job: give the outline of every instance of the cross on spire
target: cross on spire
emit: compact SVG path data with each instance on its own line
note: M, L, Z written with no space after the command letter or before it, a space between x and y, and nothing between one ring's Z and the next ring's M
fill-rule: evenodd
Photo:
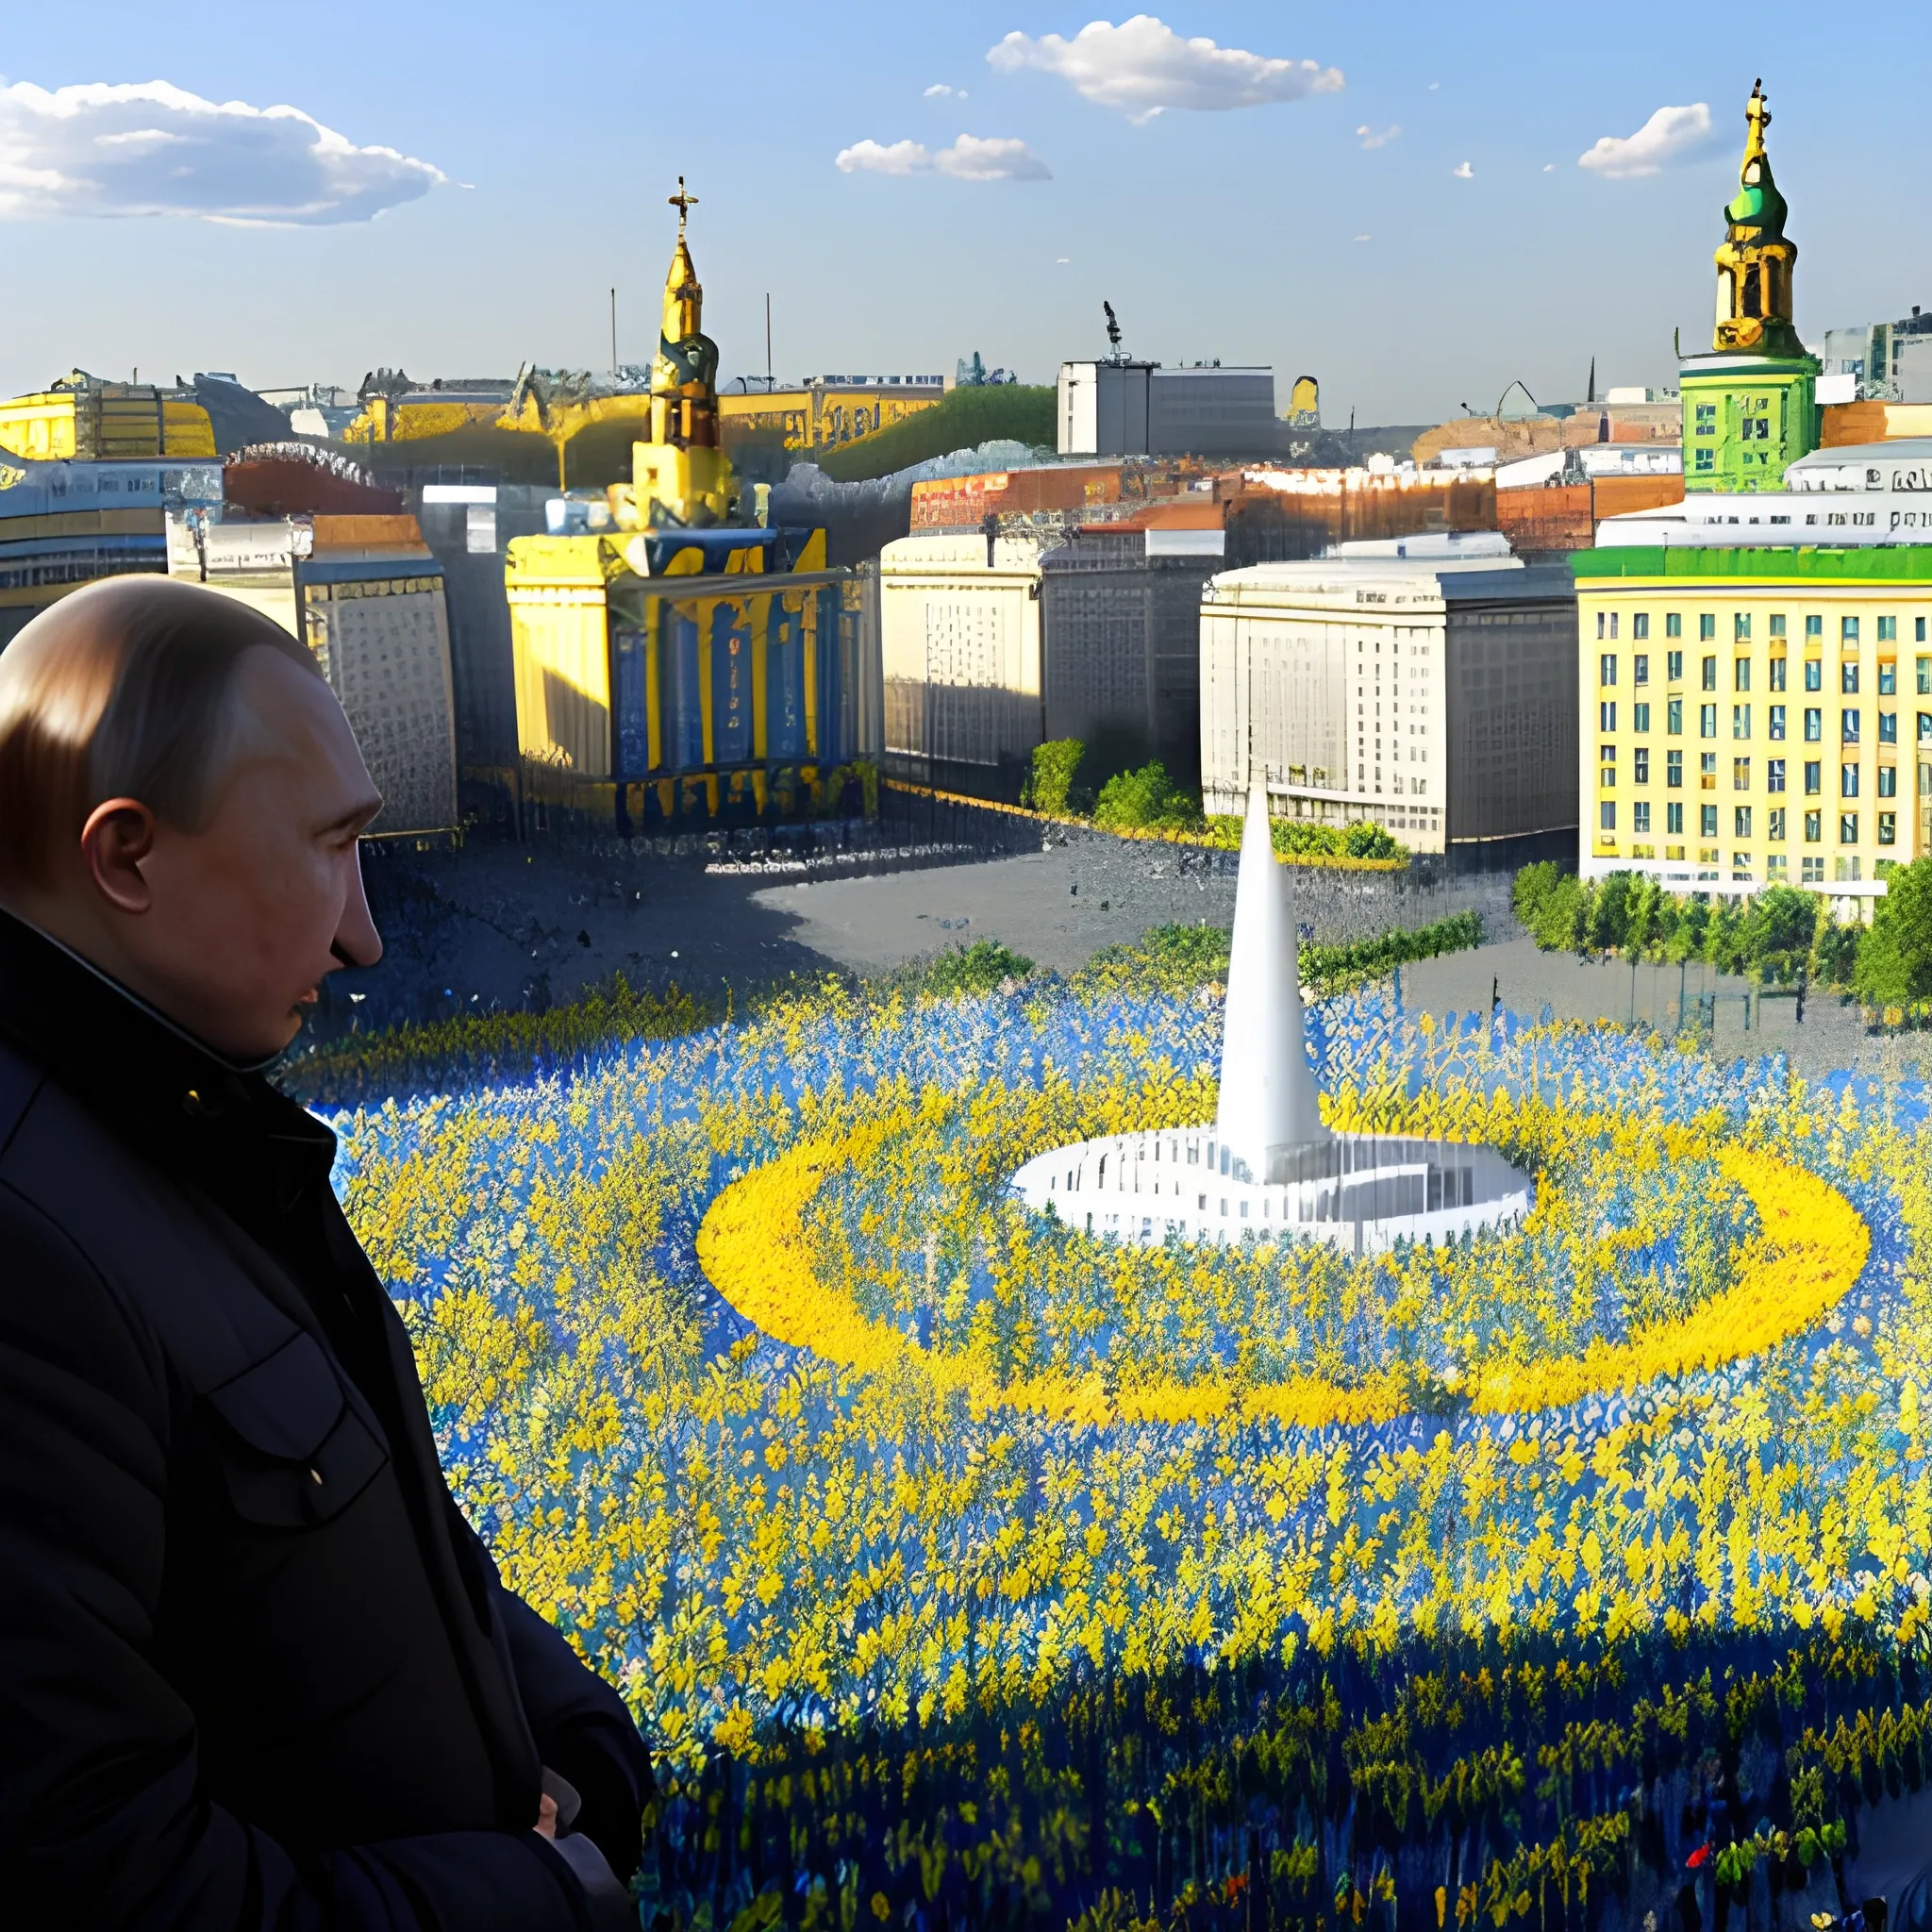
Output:
M667 198L668 204L678 208L680 239L683 237L689 208L698 204L699 198L689 193L685 185L685 178L680 175L678 178L678 192Z

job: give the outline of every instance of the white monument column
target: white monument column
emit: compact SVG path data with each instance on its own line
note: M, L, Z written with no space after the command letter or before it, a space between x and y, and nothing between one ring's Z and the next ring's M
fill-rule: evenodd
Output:
M1298 974L1296 932L1288 891L1288 869L1274 857L1264 777L1258 772L1252 779L1241 849L1222 1057L1215 1140L1257 1184L1285 1179L1287 1150L1327 1141L1333 1137L1320 1119L1317 1086L1307 1056Z

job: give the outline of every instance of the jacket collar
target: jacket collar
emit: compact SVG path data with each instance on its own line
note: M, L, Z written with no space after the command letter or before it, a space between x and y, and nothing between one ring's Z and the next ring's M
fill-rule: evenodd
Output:
M334 1158L335 1138L327 1128L273 1087L259 1070L225 1059L79 955L21 920L0 910L0 1031L100 1118L173 1166L197 1166L300 1142L325 1165Z

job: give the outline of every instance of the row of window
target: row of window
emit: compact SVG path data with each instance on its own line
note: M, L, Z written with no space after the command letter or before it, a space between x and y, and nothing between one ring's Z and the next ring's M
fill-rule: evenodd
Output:
M1617 788L1616 746L1600 745L1597 787L1601 791ZM1787 761L1783 758L1765 759L1765 791L1772 795L1785 792L1787 786ZM1840 796L1851 799L1861 794L1861 767L1855 761L1840 764ZM1897 768L1890 764L1876 767L1875 795L1890 798L1897 795ZM1683 754L1671 751L1666 758L1664 783L1667 789L1684 789ZM1638 747L1633 754L1632 783L1641 787L1651 783L1651 762L1647 748ZM1822 760L1806 760L1803 765L1804 791L1808 797L1822 794ZM1717 790L1717 754L1700 756L1700 791ZM1741 758L1733 759L1733 791L1750 791L1752 759Z
M1600 608L1596 617L1596 634L1599 641L1618 639L1621 611ZM1840 642L1857 647L1861 639L1861 618L1856 614L1840 618ZM1747 641L1753 637L1754 612L1734 611L1732 630L1733 641ZM1898 620L1893 614L1875 617L1875 635L1880 643L1897 641ZM1651 614L1641 611L1630 613L1630 638L1641 642L1651 637ZM1790 632L1785 613L1768 613L1766 635L1774 640L1786 639ZM1715 612L1699 613L1698 638L1707 642L1718 637L1718 620ZM1824 634L1824 618L1814 613L1804 618L1804 635L1808 639L1822 639ZM1684 636L1681 613L1665 613L1665 638L1674 639ZM1928 641L1927 618L1921 616L1914 619L1915 641L1924 642Z
M1787 811L1777 807L1765 812L1767 842L1781 843L1787 840ZM1860 814L1855 811L1838 813L1839 843L1848 845L1859 843ZM1653 832L1653 810L1648 801L1637 801L1632 806L1630 830L1639 837ZM1734 807L1732 835L1737 840L1754 839L1754 807ZM1876 813L1876 842L1884 846L1897 842L1896 811L1883 811ZM1823 843L1824 813L1814 809L1803 813L1803 839L1806 843ZM1665 836L1683 835L1685 828L1685 806L1669 802L1665 807ZM1719 832L1719 808L1712 805L1699 807L1699 836L1715 839ZM1601 832L1613 835L1618 830L1617 807L1614 801L1603 801L1599 808Z
M1849 745L1862 743L1862 711L1857 707L1840 708L1840 742ZM1747 741L1753 737L1753 707L1747 703L1731 707L1730 735L1734 741ZM1774 742L1788 738L1788 708L1782 704L1765 707L1766 736ZM1805 742L1823 742L1824 709L1819 706L1802 708L1802 730ZM1882 745L1898 743L1898 712L1880 708L1876 713L1876 741ZM1674 698L1666 701L1664 735L1674 737L1684 736L1685 701ZM1700 706L1698 737L1707 740L1719 737L1719 706L1707 704ZM1618 731L1619 702L1606 699L1599 704L1599 733L1609 734ZM1652 731L1651 705L1641 701L1631 704L1631 729L1640 735ZM1917 740L1923 743L1932 740L1932 711L1917 713Z
M1599 688L1609 689L1618 686L1620 660L1616 653L1600 654ZM1768 690L1778 692L1787 689L1788 658L1775 656L1767 661ZM1894 694L1898 686L1896 661L1883 660L1876 665L1877 690L1881 695ZM1753 659L1741 656L1733 662L1733 689L1740 692L1752 690ZM1710 691L1719 690L1718 658L1714 654L1703 657L1700 669L1701 689ZM1803 660L1805 690L1818 691L1824 685L1822 658L1813 658ZM1855 693L1860 689L1860 667L1856 660L1840 661L1840 690ZM1632 685L1644 688L1651 682L1649 655L1632 654ZM1932 657L1916 659L1917 691L1932 695ZM1666 654L1666 682L1675 684L1683 682L1683 653L1670 652Z

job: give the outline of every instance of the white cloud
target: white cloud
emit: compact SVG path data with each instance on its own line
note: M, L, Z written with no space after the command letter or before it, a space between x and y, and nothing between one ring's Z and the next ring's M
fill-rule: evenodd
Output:
M1543 165L1542 172L1547 173L1554 172L1556 164L1551 163Z
M1366 150L1378 149L1400 136L1402 129L1397 124L1379 130L1374 129L1366 123L1355 129L1361 147Z
M922 143L908 139L887 145L867 139L839 152L834 163L842 173L870 173L899 176L937 173L970 181L1051 179L1051 170L1020 139L982 138L961 133L950 146L932 153Z
M1474 175L1473 167L1470 161L1464 160L1457 165L1452 172L1453 177L1459 179L1472 179Z
M1087 99L1125 112L1138 125L1170 108L1210 111L1297 101L1311 93L1340 91L1345 82L1340 70L1310 60L1269 57L1221 46L1208 38L1184 39L1157 17L1139 13L1118 25L1093 20L1070 41L1054 33L1035 39L1014 30L991 50L986 58L999 72L1038 69L1063 77Z
M924 144L908 139L887 145L869 139L839 151L834 163L843 173L862 172L902 176L931 170L931 156Z
M942 97L950 97L955 92L948 84L939 83L927 87L924 92L924 98Z
M1066 265L1070 264L1071 258L1056 258L1056 265Z
M217 104L161 81L134 84L82 83L49 92L26 82L0 86L0 218L183 216L236 225L305 225L364 221L423 194L448 178L436 167L387 146L359 146L291 106L258 108L238 100Z
M1655 111L1639 130L1627 137L1602 137L1579 158L1578 165L1613 179L1651 176L1672 162L1693 158L1711 147L1713 133L1708 104L1700 102L1685 106L1665 106Z
M1372 242L1372 236L1366 233L1357 234L1353 238L1357 243Z

